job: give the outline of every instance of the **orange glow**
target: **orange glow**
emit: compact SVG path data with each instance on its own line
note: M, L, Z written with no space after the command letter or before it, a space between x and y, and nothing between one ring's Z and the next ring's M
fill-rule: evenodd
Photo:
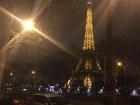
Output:
M33 29L34 23L32 20L27 20L23 22L24 31L31 31Z
M10 76L13 76L13 73L10 73Z
M122 62L117 62L117 66L122 66Z
M64 47L59 43L52 38L50 37L46 34L38 30L37 28L33 27L32 28L32 30L36 32L46 39L50 41L60 48L62 49L69 54L76 58L80 58L78 57L70 51ZM13 14L8 11L2 7L0 5L0 11L2 11L2 12L16 20L22 24L25 24L25 22ZM28 25L26 23L26 28L29 27L28 28L32 26L33 25L33 23L29 24L28 22ZM32 19L31 18L31 20L32 20ZM32 24L32 25L31 26L31 24ZM14 38L13 37L13 39L14 39ZM11 41L10 40L10 42L11 42Z
M32 72L33 76L35 73L34 69Z

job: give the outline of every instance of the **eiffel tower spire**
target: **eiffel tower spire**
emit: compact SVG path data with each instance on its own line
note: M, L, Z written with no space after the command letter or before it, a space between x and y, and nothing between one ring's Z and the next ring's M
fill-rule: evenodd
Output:
M94 38L93 25L93 16L92 5L93 5L91 1L92 0L89 0L87 5L88 5L87 13L86 22L85 35L84 43L83 48L83 50L95 50Z

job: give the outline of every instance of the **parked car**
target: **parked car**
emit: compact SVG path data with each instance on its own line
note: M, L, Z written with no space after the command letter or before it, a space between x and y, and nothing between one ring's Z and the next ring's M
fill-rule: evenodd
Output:
M31 99L31 104L34 105L73 105L71 104L62 96L58 94L52 93L48 93L46 94L34 94Z

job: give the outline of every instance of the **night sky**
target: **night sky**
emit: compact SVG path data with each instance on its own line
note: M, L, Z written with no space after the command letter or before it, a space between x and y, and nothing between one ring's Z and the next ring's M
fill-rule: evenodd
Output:
M14 14L18 17L22 19L31 17L35 17L39 13L35 20L35 26L40 30L50 36L75 55L79 55L82 48L84 37L84 33L86 14L86 4L87 0L0 0L0 6L1 6ZM17 44L13 45L17 47L12 47L8 50L6 66L5 71L10 72L14 72L21 78L27 77L30 75L32 68L37 68L36 61L39 61L38 67L38 71L41 77L41 78L45 79L49 81L58 81L56 82L65 81L71 74L72 70L74 70L78 61L78 59L71 55L67 53L49 41L43 38L35 33L29 33L29 36L23 37L23 43L22 41ZM140 12L139 14L140 6L140 0L117 0L115 8L112 15L112 25L113 45L114 57L117 58L123 59L127 64L132 65L139 68L140 58L140 43L139 45L140 37ZM108 20L107 16L109 5L108 0L94 0L94 30L96 49L100 55L104 55L105 46L104 45L104 40L107 33L107 24ZM11 24L11 17L8 16L0 11L0 47L2 48L5 44L11 37L10 32L11 26L15 32L21 32L21 24L15 20L13 24ZM39 39L43 39L42 49L40 46L40 42L38 42ZM34 44L27 43L29 39Z

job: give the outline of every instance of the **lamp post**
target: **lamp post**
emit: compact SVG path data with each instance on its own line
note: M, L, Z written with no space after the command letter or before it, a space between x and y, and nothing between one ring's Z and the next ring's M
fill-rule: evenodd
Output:
M38 73L34 70L31 71L32 77L33 87L33 91L35 91L36 85L36 73Z
M118 61L116 62L115 63L114 73L115 83L115 88L116 90L118 86L118 80L120 73L121 72L125 71L125 66L123 62L122 61ZM117 101L117 94L115 89L115 94L114 93L115 101L116 103Z
M119 72L124 71L125 71L125 66L123 62L119 61L117 61L115 65L115 75L117 80L118 74Z
M11 78L12 82L12 87L14 92L15 86L15 80L16 78L14 73L13 72L9 72L11 73L9 74Z
M117 87L118 77L120 72L124 72L125 70L125 64L123 62L119 61L118 60L115 64L115 70L114 68L115 72L114 70L115 78L116 85Z
M119 69L122 65L122 62L119 61L115 63L115 72L114 70L115 74L115 77L116 87L117 85L118 73L118 69L119 71L118 67Z

